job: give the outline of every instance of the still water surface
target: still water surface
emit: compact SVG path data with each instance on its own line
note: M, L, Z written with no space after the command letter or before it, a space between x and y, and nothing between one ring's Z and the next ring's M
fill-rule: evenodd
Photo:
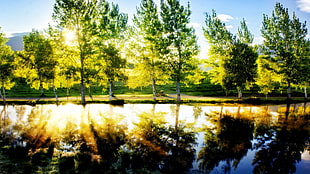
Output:
M310 105L304 104L279 105L271 106L215 105L135 104L126 104L122 106L114 106L106 104L90 104L85 106L70 104L64 105L40 105L32 106L24 105L0 107L1 117L0 124L1 128L0 141L0 173L215 173L294 173L303 174L310 173Z

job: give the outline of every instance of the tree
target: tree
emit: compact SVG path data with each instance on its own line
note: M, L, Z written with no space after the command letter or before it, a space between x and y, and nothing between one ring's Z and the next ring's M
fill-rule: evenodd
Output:
M250 32L247 27L246 23L244 19L241 21L241 25L236 36L232 34L226 29L225 24L220 21L216 14L214 10L213 10L211 15L207 14L206 17L206 26L204 29L204 33L205 37L211 45L209 52L209 56L208 65L212 68L209 73L213 79L212 81L215 83L221 84L225 91L236 87L238 92L238 98L242 98L242 88L249 86L253 82L257 72L256 65L257 54L251 45L253 41L254 36Z
M223 80L224 80L223 85L226 89L230 89L233 87L237 87L238 94L238 98L241 99L242 97L242 90L245 86L249 86L252 81L253 83L256 76L257 70L256 61L257 57L257 53L254 51L252 47L244 43L240 43L238 42L233 44L232 44L227 52L226 58L223 65L225 73Z
M223 65L225 70L224 81L224 87L228 89L236 85L238 93L238 98L241 99L242 97L242 89L251 85L249 84L254 83L257 72L257 68L256 61L258 56L251 45L253 41L254 36L250 32L247 27L245 20L244 19L241 21L241 25L238 29L236 40L234 40L232 45L229 48L226 53L226 58Z
M274 89L276 85L281 83L281 81L282 77L278 74L276 73L277 71L277 65L273 62L269 61L269 58L264 56L265 55L260 55L257 60L257 76L255 80L255 83L260 87L260 91L258 92L265 94L266 98L267 98L268 93L271 93Z
M3 100L3 104L7 103L6 102L6 94L5 89L9 89L14 86L14 82L12 80L14 77L13 73L14 67L13 68L14 56L13 52L14 53L11 49L10 46L6 45L7 40L4 36L4 33L0 32L0 82L1 88L0 93L1 97Z
M87 0L89 1L81 0L56 0L54 7L53 17L56 23L61 27L68 30L73 31L76 37L75 44L71 46L76 50L78 56L77 57L75 67L79 72L79 76L81 95L81 103L86 105L85 94L85 75L87 71L87 68L91 62L91 56L94 50L92 43L94 37L92 37L93 32L92 27L93 23L92 19L94 19L95 9L97 4L97 0Z
M162 37L162 25L159 18L159 14L158 9L156 5L153 0L142 0L140 5L137 9L137 11L134 17L134 22L136 29L136 36L135 45L137 53L135 53L136 64L135 65L134 71L138 71L139 75L144 74L140 85L144 86L152 84L153 95L153 99L156 100L157 91L156 86L158 83L163 84L167 83L166 76L163 68L162 67L162 62L159 57L160 47L160 40Z
M237 36L237 40L242 43L247 44L249 45L253 43L254 37L254 35L252 35L247 26L246 23L245 19L243 19L240 23L240 27L238 29Z
M287 97L291 99L291 84L298 84L298 79L300 75L301 57L301 51L307 34L306 23L307 22L301 23L294 12L291 19L288 13L288 9L283 7L280 3L276 3L275 8L273 11L271 16L264 14L263 19L263 25L261 31L262 35L264 38L265 55L269 55L270 61L275 62L277 65L279 70L276 72L283 77L285 82L287 86Z
M97 17L93 24L94 35L97 36L95 40L97 58L95 64L99 67L97 68L98 72L99 84L106 84L108 81L109 87L109 96L110 102L114 94L113 89L115 81L125 78L124 68L126 67L126 59L122 58L120 51L122 44L125 30L126 32L128 18L127 14L119 12L119 6L114 4L109 4L108 2L102 1L97 7Z
M301 47L299 54L300 52L300 64L298 72L300 73L298 77L298 86L304 88L304 98L307 99L307 87L309 87L310 85L310 65L309 67L310 61L310 40L306 40L305 38L304 43L303 45L302 43L302 49Z
M176 83L177 102L181 101L180 95L181 91L180 87L181 81L185 80L186 76L194 70L198 68L197 59L195 56L198 54L198 50L197 41L194 29L188 26L190 22L190 18L191 12L189 2L187 7L182 6L178 0L166 0L168 1L161 0L161 17L163 25L163 30L162 49L161 51L162 57L166 64L170 75Z
M219 84L223 86L223 79L225 74L224 66L225 54L229 47L233 42L233 36L227 29L225 23L224 23L218 18L216 13L213 9L211 14L206 13L205 27L203 27L204 35L204 36L210 45L210 50L209 48L208 55L209 57L207 61L206 60L206 65L211 68L208 72L211 78L211 82L217 84Z
M44 88L48 89L50 83L54 80L55 76L55 69L57 62L53 55L53 50L52 46L47 38L42 34L35 30L23 37L24 46L24 50L18 57L16 61L17 65L16 74L19 77L26 78L28 84L30 84L33 88L37 89L39 88L41 92L41 96L44 96Z
M113 45L109 45L105 47L101 47L101 51L99 59L100 59L98 63L100 64L101 69L99 73L99 78L103 79L105 82L108 81L109 87L109 100L112 101L112 97L114 96L114 92L113 90L114 86L114 82L125 77L124 69L126 66L126 59L123 59L120 54L118 49Z

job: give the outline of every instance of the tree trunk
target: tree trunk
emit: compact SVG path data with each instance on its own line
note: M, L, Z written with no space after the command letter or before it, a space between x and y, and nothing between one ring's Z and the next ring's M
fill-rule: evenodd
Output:
M44 90L43 85L44 84L40 83L40 93L41 93L40 97L44 97L45 95L44 94Z
M290 99L291 99L291 84L288 80L287 94L287 98Z
M91 87L89 85L88 92L89 96L93 102L93 98L91 92Z
M154 78L152 76L152 83L153 97L154 101L156 101L156 94L157 96L156 91L156 82Z
M238 95L238 99L241 99L242 97L242 92L241 87L237 87Z
M69 99L69 87L67 87L66 93L67 97L67 102Z
M86 104L85 95L85 89L83 80L82 78L80 86L81 88L81 102L84 106Z
M181 93L180 84L180 79L177 79L176 83L176 87L177 99L178 104L181 100L181 96L180 91Z
M56 104L58 104L58 95L57 94L55 85L53 83L53 91L55 96Z
M307 87L304 87L304 98L307 99Z
M82 105L86 105L85 92L84 77L84 60L85 56L84 55L83 50L80 46L80 61L81 65L80 74L81 81L80 79L81 84L80 82L81 94L81 103ZM80 36L77 37L80 38Z
M3 104L5 105L6 103L6 98L5 93L4 82L2 82L2 95L0 90L0 94L3 100Z
M113 95L114 97L113 90L113 81L111 80L109 80L109 101L112 101Z

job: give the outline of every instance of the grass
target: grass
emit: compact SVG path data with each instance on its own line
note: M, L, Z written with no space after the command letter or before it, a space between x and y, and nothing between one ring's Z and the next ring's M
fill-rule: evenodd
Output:
M236 98L236 91L230 91L226 97L224 92L219 85L198 85L190 87L182 86L182 94L187 95L186 97L182 96L182 103L209 103L213 104L218 103L238 103L261 104L274 104L292 102L304 102L305 100L301 91L295 90L293 94L294 98L288 102L285 92L274 92L266 99L264 95L256 93L257 89L247 90L243 92L244 98L240 100ZM28 85L24 83L19 83L10 90L7 91L7 103L12 104L38 104L55 103L55 97L52 90L45 90L45 98L38 97L41 95L39 90L33 89ZM121 83L116 83L115 86L114 92L117 98L113 100L122 100L126 103L176 103L175 99L171 97L161 97L157 98L157 101L154 101L152 95L152 90L151 86L142 88L132 89L128 88ZM88 103L109 103L108 93L108 89L100 87L91 87L91 93L93 100L89 97L88 89L85 90L86 99ZM70 89L69 97L67 99L67 89L63 88L57 89L57 93L60 103L65 103L69 102L74 103L80 103L80 88L78 84ZM163 90L165 94L175 94L175 88L174 84L170 84L163 86L158 86L157 91Z

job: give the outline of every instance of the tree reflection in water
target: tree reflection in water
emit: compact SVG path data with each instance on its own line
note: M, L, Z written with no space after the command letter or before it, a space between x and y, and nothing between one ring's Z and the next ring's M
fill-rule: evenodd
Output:
M195 135L191 128L181 124L172 126L165 121L163 113L145 113L141 114L133 129L129 131L128 126L124 121L124 116L119 114L115 114L111 111L106 113L99 113L93 114L90 108L83 108L77 105L71 106L72 111L65 111L63 107L39 105L31 109L31 113L25 119L21 118L17 118L13 124L9 119L5 120L6 123L1 123L1 161L6 161L5 165L0 164L1 171L11 173L40 173L44 172L57 173L142 173L146 172L175 173L181 173L186 171L191 168L195 153L193 146L196 142ZM22 117L21 112L18 116Z
M84 106L68 104L70 105L6 106L2 107L0 123L1 128L0 141L0 173L151 173L184 173L189 172L216 173L219 166L222 173L239 172L239 167L247 168L246 173L294 173L298 162L301 161L301 153L310 148L309 141L310 126L309 122L310 108L305 105L288 105L279 109L277 113L271 112L272 106L262 107L208 106L158 105L142 105L142 108L149 106L154 109L138 112L108 105L88 105ZM251 161L247 167L241 161L245 158ZM197 147L196 143L204 141L202 146ZM199 168L194 161L196 156ZM161 111L155 113L155 108ZM196 139L203 135L202 139Z
M220 116L220 113L216 113L212 114L208 114L208 118L214 126L209 128L209 126L204 128L205 132L205 145L199 152L197 161L201 162L198 166L206 172L212 171L214 167L218 166L221 161L227 163L222 166L223 170L222 174L223 173L230 173L231 167L236 169L241 159L246 155L248 150L252 148L252 144L251 141L253 138L254 123L252 120L232 117L233 116L224 114L225 115Z
M131 132L130 143L128 143L128 149L130 149L130 154L127 154L127 158L131 165L133 170L142 169L144 168L150 171L158 171L164 173L183 173L192 167L192 163L194 159L195 154L194 145L196 141L194 132L188 127L186 129L184 125L178 125L178 127L171 126L164 120L164 116L160 113L157 114L150 118L150 114L144 113L140 115L140 121L136 125L135 130Z
M268 124L260 123L257 127L255 133L255 138L257 141L255 144L256 153L252 163L254 165L254 169L253 173L296 173L296 163L301 162L301 155L305 149L309 149L310 145L310 135L309 137L310 129L309 120L310 110L306 111L306 108L299 107L298 109L294 108L293 110L288 104L286 108L280 108L280 114L282 109L286 109L284 114L280 115L279 121L275 124ZM288 113L289 109L291 111Z

